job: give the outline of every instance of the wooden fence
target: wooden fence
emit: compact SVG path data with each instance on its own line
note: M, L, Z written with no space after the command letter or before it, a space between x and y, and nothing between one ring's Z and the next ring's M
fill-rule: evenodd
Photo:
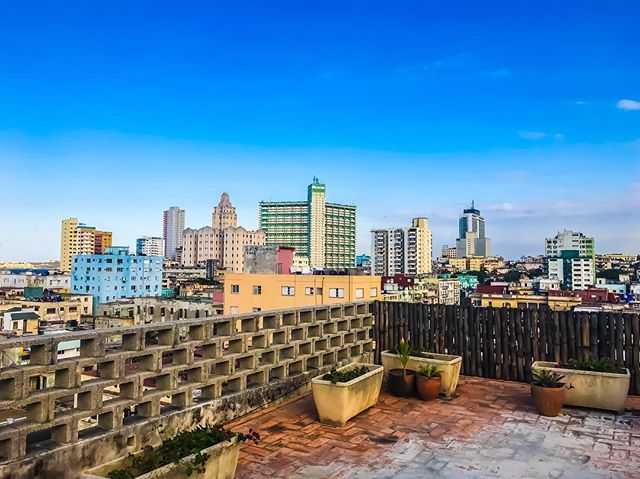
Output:
M564 361L570 358L585 359L592 357L607 357L622 364L631 371L630 394L640 394L640 315L636 313L603 312L595 313L516 308L483 308L468 306L453 306L390 302L375 302L370 306L375 316L374 334L376 362L380 363L380 352L395 348L402 337L409 340L413 346L426 352L462 355L462 374L474 376L520 381L531 381L531 365L535 360Z

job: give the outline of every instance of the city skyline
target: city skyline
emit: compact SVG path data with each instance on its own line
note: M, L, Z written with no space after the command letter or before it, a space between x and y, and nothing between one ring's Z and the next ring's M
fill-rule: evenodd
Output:
M0 80L0 177L0 261L44 260L57 258L59 220L75 216L114 232L114 243L133 246L138 236L161 236L160 212L175 204L187 211L186 227L207 224L211 206L222 191L229 191L248 229L257 227L259 200L288 200L316 175L326 184L332 201L358 205L357 253L368 252L370 229L400 227L419 215L428 217L434 233L434 249L455 243L458 214L473 198L490 226L493 253L510 257L544 252L544 237L566 228L596 237L599 252L632 252L640 250L640 160L640 66L636 60L638 4L575 6L540 1L534 5L445 5L409 1L403 9L377 4L365 10L354 4L288 5L284 8L254 4L247 18L246 5L215 5L191 2L178 12L164 5L140 2L123 14L122 5L79 5L71 11L55 8L55 2L34 10L19 2L0 6L0 27L15 46L0 53L5 73Z

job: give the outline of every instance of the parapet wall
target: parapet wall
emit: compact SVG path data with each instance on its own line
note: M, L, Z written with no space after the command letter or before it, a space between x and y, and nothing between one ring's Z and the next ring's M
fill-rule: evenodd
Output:
M74 477L82 470L137 450L147 444L156 445L163 438L196 424L212 424L228 421L307 387L310 379L336 365L363 359L371 361L373 347L372 330L374 318L369 312L369 303L355 303L166 322L121 328L19 338L0 341L0 354L8 353L22 347L30 350L31 359L28 365L9 366L0 369L0 410L17 409L24 411L26 418L0 426L0 477ZM80 339L80 356L57 360L58 343ZM42 388L33 390L34 379Z

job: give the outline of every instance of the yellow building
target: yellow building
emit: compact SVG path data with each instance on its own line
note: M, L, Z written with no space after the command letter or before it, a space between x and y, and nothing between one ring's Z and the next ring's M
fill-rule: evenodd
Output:
M0 313L5 310L17 307L26 310L34 311L39 317L41 321L47 321L56 320L69 321L74 320L79 322L83 316L91 316L93 307L93 295L70 295L62 298L62 301L47 301L13 300L0 305Z
M460 271L467 269L467 258L449 258L448 263L450 267Z
M487 294L475 293L470 296L471 301L474 306L500 308L504 307L509 308L526 308L537 307L544 304L553 310L570 310L579 305L582 301L580 297L568 296L552 296L528 294Z
M381 276L296 275L227 273L225 277L224 290L224 314L246 313L262 310L278 309L367 300L381 300Z
M64 272L70 272L72 257L79 254L104 254L107 248L112 246L112 232L96 230L96 228L80 223L77 218L62 219L61 229L60 270Z

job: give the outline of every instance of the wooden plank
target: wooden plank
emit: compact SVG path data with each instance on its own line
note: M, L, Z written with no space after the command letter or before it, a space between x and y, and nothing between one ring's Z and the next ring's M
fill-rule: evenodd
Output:
M486 360L487 364L487 371L488 377L496 378L495 344L495 330L494 326L495 320L498 310L491 307L488 312L489 313L487 318L485 340L487 344L487 356Z
M553 357L555 362L560 362L560 328L559 311L553 311L552 314L553 341Z
M568 346L568 358L577 358L576 329L576 321L577 315L572 312L567 312L567 324Z
M568 337L567 333L568 325L568 317L570 314L570 312L564 311L559 312L560 336L559 338L560 342L560 356L559 360L565 362L568 357Z
M532 310L528 309L524 310L523 323L523 339L524 361L524 381L531 382L531 367L533 359L532 348Z
M523 309L519 309L515 311L515 336L516 341L514 355L515 353L516 365L516 375L518 381L525 381L524 364L524 354L522 325L522 321L521 317L523 313Z
M589 315L589 352L593 358L598 358L598 316L594 313Z
M541 360L540 351L540 347L539 343L540 339L539 318L539 310L533 310L531 314L531 324L532 346L532 351L533 361Z
M632 358L631 362L632 368L630 371L632 376L630 394L634 394L636 395L640 394L640 315L636 314L628 315L627 320L631 321L632 327Z
M502 323L504 319L504 308L499 308L501 309L496 310L496 318L494 322L495 334L495 378L503 378L502 367L502 333Z
M623 322L622 313L615 313L616 327L616 361L621 364L624 363L624 327Z

